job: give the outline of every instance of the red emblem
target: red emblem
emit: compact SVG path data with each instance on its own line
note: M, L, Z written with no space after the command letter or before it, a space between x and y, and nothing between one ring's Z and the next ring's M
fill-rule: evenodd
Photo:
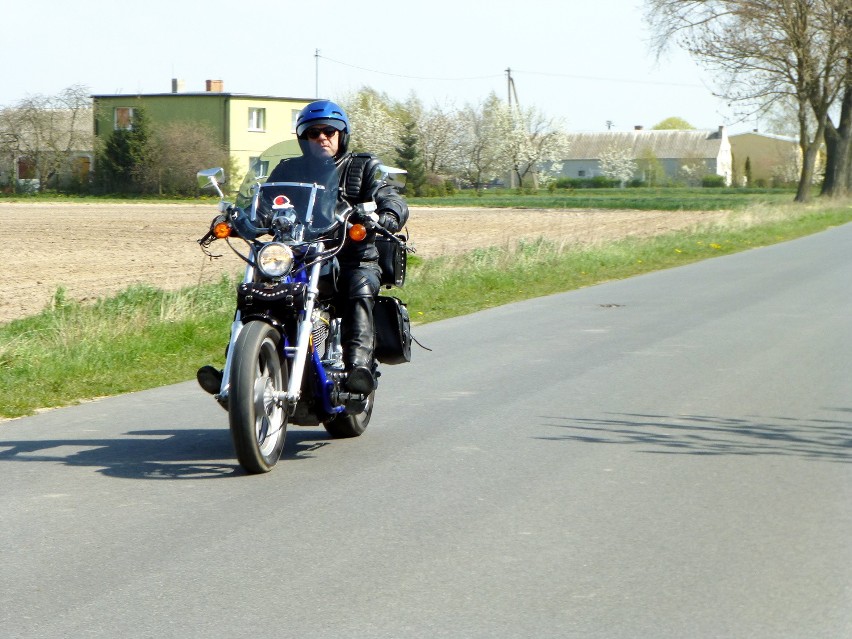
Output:
M274 198L273 203L273 209L292 208L289 198L285 195L279 195Z

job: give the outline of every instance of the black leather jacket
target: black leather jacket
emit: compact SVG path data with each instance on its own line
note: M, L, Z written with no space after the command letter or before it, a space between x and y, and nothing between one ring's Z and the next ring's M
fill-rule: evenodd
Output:
M381 162L375 156L364 154L355 154L347 153L336 161L340 175L340 196L351 205L376 200L378 215L389 214L395 218L396 228L391 231L401 229L408 220L409 212L407 204L393 186L377 181L376 168ZM378 260L378 251L375 246L375 231L370 231L362 242L348 242L339 256L341 263L345 265L356 262L373 261Z
M380 163L379 159L369 154L357 154L347 153L334 161L339 175L339 198L352 205L375 200L379 215L389 214L395 217L397 229L401 229L408 220L409 214L407 203L392 186L377 181L376 168ZM376 231L369 231L367 237L361 242L348 241L338 257L343 266L357 266L363 262L373 262L378 260L378 251L375 245ZM280 181L281 176L293 171L293 163L303 163L304 157L282 160L269 175L268 182Z

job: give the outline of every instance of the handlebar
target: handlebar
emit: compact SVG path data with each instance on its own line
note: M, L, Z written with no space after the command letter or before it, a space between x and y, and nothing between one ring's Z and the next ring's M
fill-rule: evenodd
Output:
M253 241L265 234L274 234L273 227L256 226L249 218L244 210L223 201L220 206L223 215L216 219L223 221L228 220L235 234L247 241ZM351 217L359 218L366 228L403 246L406 242L379 224L374 201L353 206L348 213L338 217L339 222L346 222L347 229L352 222ZM213 227L217 223L215 218L210 230L197 242L203 247L207 247L216 237L213 231Z
M362 224L368 229L396 242L401 245L405 245L405 242L389 231L378 223L379 217L377 213L377 204L373 201L357 204L352 210L356 217L363 220Z
M394 234L383 227L379 225L376 225L374 230L378 233L385 237L394 241L399 245L404 246L405 242Z
M262 235L271 233L272 229L267 227L258 227L253 224L243 210L237 207L233 207L229 213L229 216L238 235L247 240L253 240Z

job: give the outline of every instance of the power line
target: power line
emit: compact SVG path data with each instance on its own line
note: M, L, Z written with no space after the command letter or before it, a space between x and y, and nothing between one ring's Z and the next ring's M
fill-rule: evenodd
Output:
M350 64L321 55L317 52L316 57L344 66L360 70L378 74L408 79L438 81L464 81L484 79L489 79L502 76L502 74L496 74L480 76L462 77L436 77L416 76L386 72Z
M513 69L515 73L555 77L559 77L582 80L587 80L624 83L657 85L707 89L705 85L658 81L635 79L610 78L597 76L585 76L569 74L535 71L528 71Z
M569 74L541 71L532 71L512 69L515 73L591 81L651 85L707 89L706 85L686 83L646 80L633 78L618 78ZM406 79L436 81L464 81L500 78L502 74L493 74L476 76L454 77L424 76L417 76L390 72L373 69L348 63L321 55L318 49L315 55L317 59L322 59L339 65L372 73Z

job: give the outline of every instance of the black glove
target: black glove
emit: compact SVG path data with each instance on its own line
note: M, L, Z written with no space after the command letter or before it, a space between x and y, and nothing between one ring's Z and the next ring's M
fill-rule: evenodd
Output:
M390 211L383 211L379 213L378 224L391 233L395 233L399 231L400 228L399 219L396 214Z

